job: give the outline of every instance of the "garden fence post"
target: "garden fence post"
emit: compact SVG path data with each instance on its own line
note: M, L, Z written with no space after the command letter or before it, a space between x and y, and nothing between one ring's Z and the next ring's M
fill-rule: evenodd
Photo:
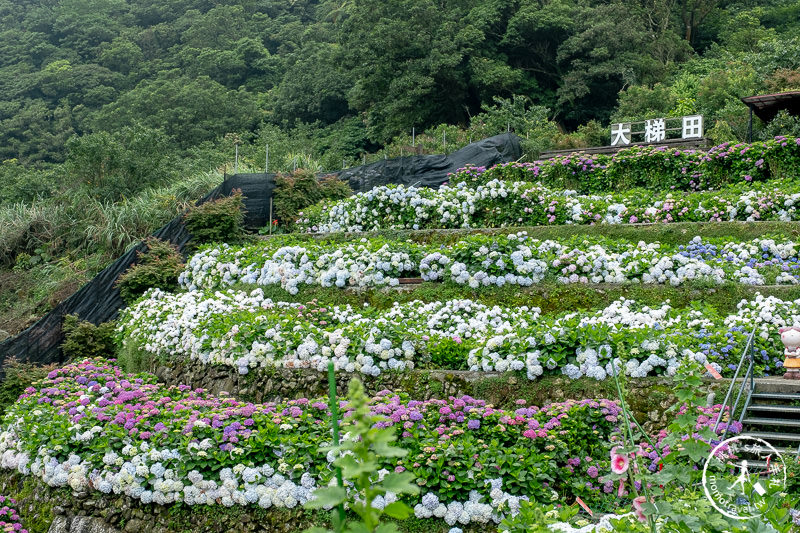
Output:
M236 144L235 147L235 172L233 173L238 174L238 144Z
M415 147L415 129L416 128L412 127L412 147Z
M270 145L266 144L266 148L265 150L266 154L265 161L265 173L268 173L269 159L269 146Z
M269 235L271 235L272 234L273 218L272 219L273 213L273 199L274 198L270 197L269 204Z

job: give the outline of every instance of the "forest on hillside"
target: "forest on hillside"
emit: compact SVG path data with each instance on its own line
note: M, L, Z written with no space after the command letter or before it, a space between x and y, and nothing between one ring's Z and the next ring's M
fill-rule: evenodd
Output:
M546 108L546 116L568 132L594 120L605 126L611 117L703 112L712 126L718 118L728 122L735 135L740 133L744 107L734 99L764 90L777 91L800 85L800 3L795 0L740 1L678 0L599 1L593 0L239 0L0 0L0 161L13 160L24 165L64 162L76 137L137 127L150 143L171 145L170 153L184 153L236 133L248 140L271 129L298 130L312 138L316 155L331 149L346 157L378 149L396 137L442 124L469 126L471 119L501 98L524 97L526 105Z
M0 0L0 331L17 331L80 285L111 260L219 182L238 148L240 170L264 170L268 145L270 171L290 171L295 168L323 171L409 153L413 130L415 149L438 154L510 129L523 137L524 158L534 160L541 150L609 144L609 121L704 114L707 136L715 143L746 138L747 110L740 97L800 88L800 0L169 0ZM771 124L756 123L755 137L765 139L777 133L800 135L799 119L780 114Z

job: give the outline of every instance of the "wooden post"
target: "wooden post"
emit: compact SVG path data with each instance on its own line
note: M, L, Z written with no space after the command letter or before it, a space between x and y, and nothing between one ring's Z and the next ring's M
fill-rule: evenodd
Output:
M238 174L238 144L235 144L235 172L233 173Z
M269 208L269 235L273 234L272 233L273 221L272 215L273 217L273 201L272 197L270 197Z
M269 155L269 146L270 145L266 144L266 149L265 168L265 173L268 173Z
M412 127L412 147L415 147L415 129L416 128Z

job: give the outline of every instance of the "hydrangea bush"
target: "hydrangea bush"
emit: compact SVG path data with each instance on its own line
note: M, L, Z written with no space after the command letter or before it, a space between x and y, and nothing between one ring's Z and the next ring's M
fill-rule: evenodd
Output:
M394 305L391 309L331 307L271 301L259 288L252 291L195 291L173 294L154 289L135 305L123 311L118 326L118 339L123 344L132 342L148 352L159 356L197 359L203 363L228 365L245 375L252 368L275 367L325 369L331 360L339 370L375 376L386 370L400 371L422 366L435 367L433 346L447 346L449 365L479 371L522 371L532 380L546 372L563 374L575 379L586 375L602 381L610 375L613 360L627 376L640 377L656 374L674 374L684 359L711 363L725 375L734 368L751 327L758 326L756 371L760 376L777 372L783 359L777 328L800 320L800 300L788 301L762 296L740 302L737 312L726 316L699 302L687 309L675 309L667 302L653 309L622 298L601 310L542 315L538 308L487 306L468 300L425 303L418 301Z
M28 530L24 528L17 510L16 511L17 502L12 498L2 495L0 495L0 525L0 531L8 533L28 533Z
M315 488L331 484L336 453L319 451L330 443L327 404L321 400L298 399L284 403L250 404L183 386L165 387L150 374L126 375L108 361L97 359L78 362L50 373L47 379L27 389L4 418L0 434L0 467L43 479L49 486L127 495L144 503L292 508L309 501ZM573 498L577 486L583 495L593 480L589 464L607 470L608 442L617 430L619 407L609 400L568 401L537 408L520 405L514 410L500 410L470 397L417 401L385 391L370 401L371 412L382 417L381 426L394 430L398 445L409 452L404 458L382 458L377 471L382 477L391 472L411 472L421 494L402 498L421 517L436 517L452 524L499 522L507 512L513 513L525 499L548 501ZM343 439L351 438L349 429L351 410L343 401ZM399 499L389 492L372 503L383 507Z
M575 237L562 241L532 239L522 232L498 236L470 235L450 245L430 244L372 238L344 244L301 240L291 237L280 237L244 246L217 245L192 256L179 278L180 285L190 290L224 288L235 284L278 285L295 295L302 284L328 287L366 287L397 286L401 277L420 277L426 281L446 281L471 287L512 285L529 286L547 278L562 283L635 283L680 285L688 281L702 280L718 284L730 281L753 285L800 283L797 242L784 239L764 238L743 242L726 239L691 239L687 244L675 246L597 237Z
M800 162L800 138L778 136L772 140L750 144L725 142L706 151L666 147L638 146L623 149L612 155L575 153L530 163L513 162L497 165L489 168L469 166L450 175L450 184L465 183L473 186L485 184L492 180L540 182L550 187L575 189L584 194L593 194L614 191L622 191L638 187L654 190L670 190L693 191L714 189L733 183L747 184L784 176L788 169L794 169L795 176Z
M580 195L574 190L552 189L538 183L495 179L474 188L464 183L432 189L397 185L381 186L340 201L317 204L301 213L297 227L302 231L314 233L398 229L499 227L549 225L697 222L780 220L800 220L796 205L800 200L800 183L794 181L774 180L751 184L734 184L717 191L687 192L675 191L658 193L640 189L620 193L596 195Z

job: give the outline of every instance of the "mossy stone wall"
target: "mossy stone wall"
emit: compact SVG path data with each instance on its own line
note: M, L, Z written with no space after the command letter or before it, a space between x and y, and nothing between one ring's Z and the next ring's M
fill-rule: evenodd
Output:
M386 372L376 377L359 376L369 394L374 395L383 390L407 392L415 399L443 398L466 395L486 401L498 407L516 407L515 400L524 399L527 405L541 405L570 399L601 398L615 399L618 395L613 380L598 381L590 378L574 380L561 376L547 376L534 381L528 380L523 374L435 370L417 370L410 372ZM257 403L287 399L323 397L328 393L327 373L313 370L283 369L253 369L246 375L240 375L236 369L218 365L205 365L197 361L165 361L152 360L148 369L166 384L186 384L194 388L204 388L215 394L224 392L243 400ZM677 401L672 392L674 385L670 377L652 377L637 379L627 379L625 383L626 397L638 421L649 431L658 431L667 425L669 417L667 409ZM721 400L729 380L705 381L702 394L716 393L717 403ZM352 374L341 372L336 375L338 395L344 396Z

